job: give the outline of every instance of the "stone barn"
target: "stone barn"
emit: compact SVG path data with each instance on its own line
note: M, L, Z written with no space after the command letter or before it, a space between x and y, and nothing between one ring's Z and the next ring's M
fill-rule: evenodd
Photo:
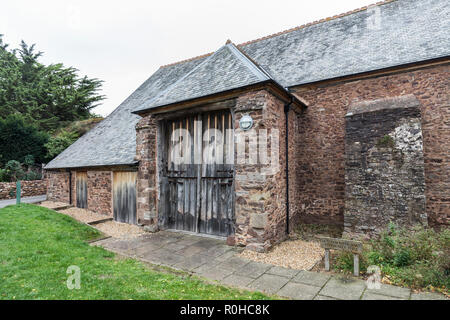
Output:
M285 238L286 234L301 223L339 225L351 236L374 236L392 221L403 226L419 224L448 228L450 220L450 65L449 6L444 0L387 1L237 45L229 41L215 52L161 67L105 119L48 164L48 199L65 202L113 217L117 221L148 226L146 230L172 229L227 238L229 244L243 245L252 250L263 251Z

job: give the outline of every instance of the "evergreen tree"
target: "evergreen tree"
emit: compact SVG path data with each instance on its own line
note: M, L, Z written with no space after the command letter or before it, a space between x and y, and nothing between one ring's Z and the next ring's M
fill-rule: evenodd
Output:
M44 65L38 61L43 53L35 50L35 45L28 46L23 40L18 50L8 50L8 45L4 43L0 34L0 117L4 118L11 114L21 114L26 121L36 125L38 129L51 133L74 121L87 119L92 117L91 110L97 106L104 98L99 92L103 81L86 77L79 77L77 69L59 64Z
M35 159L37 163L42 163L46 161L47 157L47 152L45 145L49 138L48 134L38 130L35 125L27 123L21 115L17 114L12 114L3 119L0 118L0 166L2 167L11 160L19 161L20 163L29 162L29 157L31 156Z

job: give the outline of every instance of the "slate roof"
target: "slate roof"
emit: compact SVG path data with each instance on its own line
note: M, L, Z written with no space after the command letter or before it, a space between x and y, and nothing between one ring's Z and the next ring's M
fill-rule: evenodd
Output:
M270 75L254 63L233 44L228 42L214 53L203 60L195 67L154 98L149 98L147 102L134 111L149 109L209 95L271 80Z
M156 94L171 84L174 78L177 79L197 65L200 61L190 61L190 62L159 69L134 92L117 108L105 119L84 135L45 166L46 169L85 167L108 165L126 165L135 163L134 159L136 152L136 139L135 126L141 117L130 112Z
M282 34L257 41L253 41L239 47L245 52L284 86L288 87L338 77L376 70L450 55L450 6L447 0L398 0L373 7L334 19L298 28Z
M135 153L135 125L140 117L131 112L222 91L237 85L259 81L265 75L272 78L285 87L291 87L297 85L437 58L450 56L450 7L447 0L397 0L359 10L333 18L310 24L237 46L256 63L256 70L250 70L245 56L239 58L232 47L227 45L214 53L160 68L110 115L48 164L46 168L60 168L123 164L133 164Z

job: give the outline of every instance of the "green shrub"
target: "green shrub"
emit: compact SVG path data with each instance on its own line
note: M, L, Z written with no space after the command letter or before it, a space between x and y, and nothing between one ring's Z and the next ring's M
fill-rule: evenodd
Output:
M24 170L24 166L19 162L15 160L8 161L4 168L5 169L0 169L0 182L13 182L19 180L39 180L43 177L40 172L34 170L31 164L35 161L32 157L27 156L27 162L28 170L26 171Z
M29 171L24 175L23 180L31 181L34 180L38 180L42 179L42 175L38 172L34 171Z
M6 182L10 181L10 178L5 169L1 169L0 167L0 182Z
M10 178L10 181L15 181L20 180L24 178L25 172L22 167L22 166L19 161L13 160L11 160L7 162L5 166L5 170L7 174Z
M25 165L29 167L33 166L35 164L35 160L34 156L29 154L24 157L24 163L23 161L24 165Z
M66 131L67 130L62 130L58 135L51 137L47 143L46 142L45 146L47 149L47 155L49 159L53 159L55 157L63 151L78 139L78 136L76 132Z
M379 266L384 276L387 276L393 284L402 285L418 288L424 288L432 286L448 292L450 285L450 229L446 228L439 232L432 229L419 226L409 229L399 229L394 225L390 225L387 230L380 234L379 238L370 241L364 245L363 253L360 256L360 267L363 273L366 271L368 266L373 265ZM350 272L353 270L353 254L341 252L336 258L335 264L335 269Z
M387 135L385 135L377 141L377 146L380 147L387 147L392 148L395 146L395 142L393 138L391 136Z
M401 249L396 252L395 253L393 257L393 264L398 267L402 267L410 265L412 262L412 260L410 252L408 249Z

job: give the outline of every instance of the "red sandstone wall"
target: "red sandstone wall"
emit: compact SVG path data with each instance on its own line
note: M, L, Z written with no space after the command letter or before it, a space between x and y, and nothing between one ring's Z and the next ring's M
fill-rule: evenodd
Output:
M69 173L62 171L47 171L46 175L47 179L47 200L51 201L55 201L69 203Z
M450 103L449 91L450 68L449 64L396 74L334 84L325 84L296 88L296 95L307 101L309 107L299 121L299 134L296 161L298 168L297 176L299 184L295 198L297 202L296 219L308 222L337 223L342 225L344 208L344 180L345 176L344 159L345 115L350 104L355 101L371 100L410 94L414 94L421 104L425 168L426 198L426 208L430 225L448 225L450 221Z
M253 128L259 133L263 129L267 129L268 133L278 129L279 135L279 169L274 175L262 175L261 170L265 165L239 164L235 155L235 183L236 201L235 205L236 225L236 232L235 239L236 243L247 246L247 250L264 251L286 237L286 197L285 166L286 162L285 143L285 126L284 103L280 100L265 90L260 91L248 93L239 97L234 108L235 116L235 134L240 135L239 121L243 114L248 114L253 118L254 124ZM289 155L290 183L291 201L295 199L297 186L296 173L295 151L297 147L295 142L298 137L296 130L297 116L294 111L290 111L289 118ZM272 150L270 137L268 141L269 158Z
M157 229L158 218L157 213L158 202L157 169L157 149L158 139L157 135L158 127L158 122L151 115L142 118L136 126L136 159L139 160L139 165L137 177L137 215L138 223L143 224L150 225Z
M21 181L21 197L36 196L46 194L47 190L47 180L34 180L32 181ZM16 182L0 182L0 200L8 199L12 199L16 197Z
M112 216L113 212L112 207L112 171L87 171L87 175L88 203L88 209L97 213L108 215Z
M112 216L113 212L112 207L112 171L104 169L104 170L87 170L88 182L88 209L98 213ZM47 171L47 196L48 200L69 203L69 173L64 171ZM76 171L72 170L72 205L76 205Z

